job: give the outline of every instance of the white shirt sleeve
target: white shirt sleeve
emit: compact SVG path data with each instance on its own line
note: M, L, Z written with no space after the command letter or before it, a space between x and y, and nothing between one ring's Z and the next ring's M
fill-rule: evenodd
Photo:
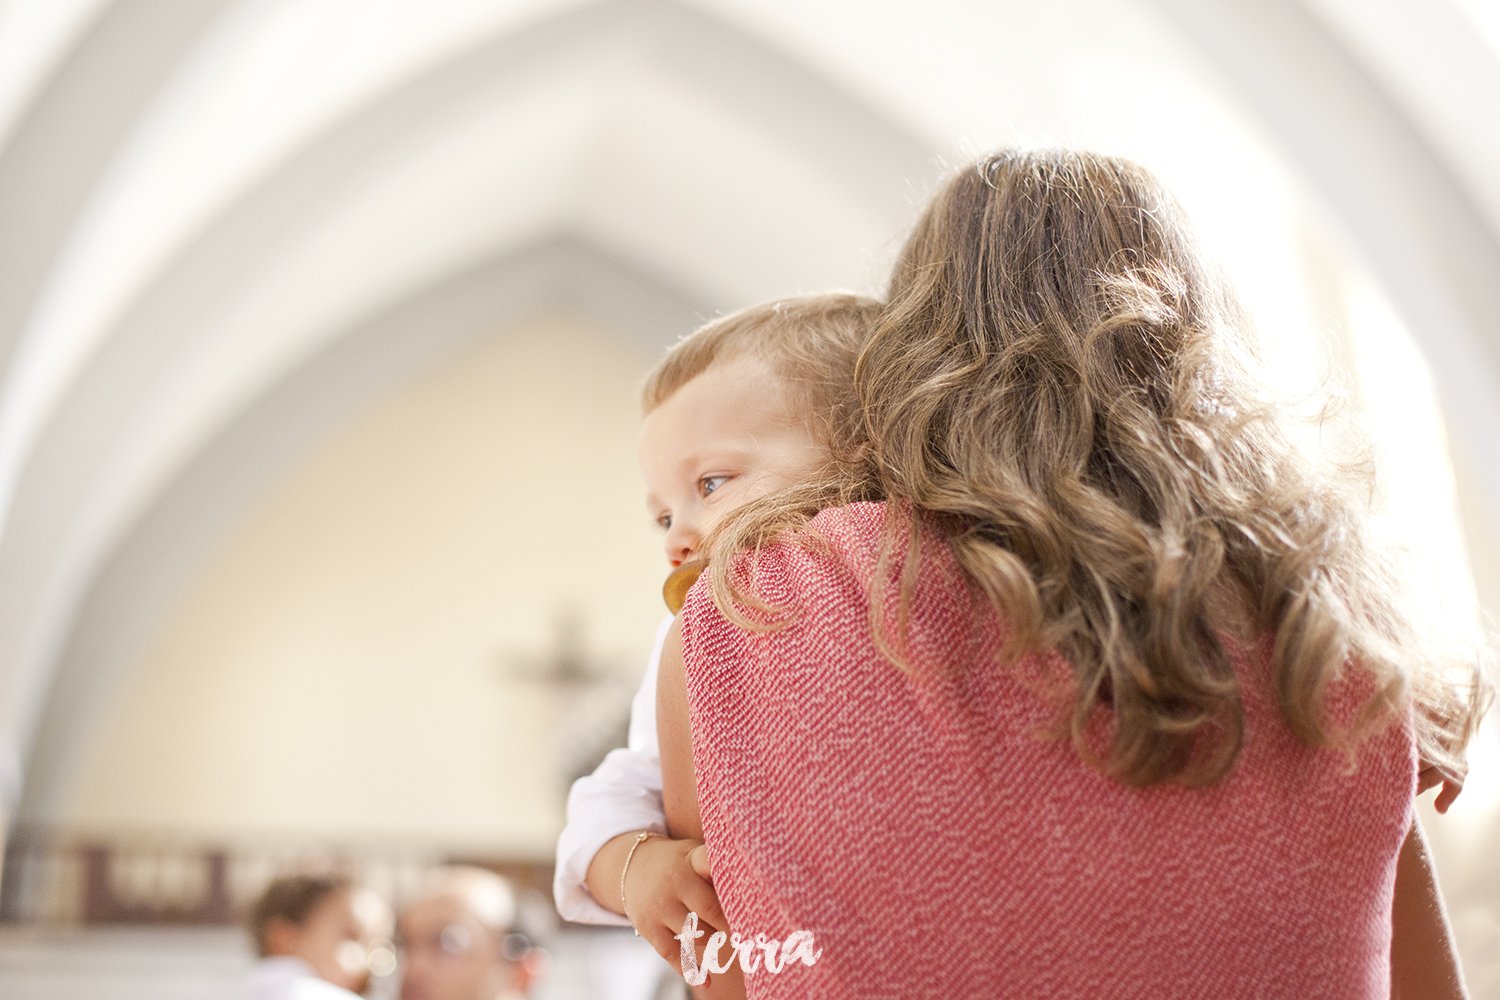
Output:
M647 669L632 704L627 747L611 751L593 774L580 778L572 785L567 802L567 824L558 841L553 897L561 917L576 922L630 926L629 920L598 905L586 887L587 869L595 854L606 842L623 833L645 830L666 834L655 710L658 665L665 637L674 618L668 615L659 627Z

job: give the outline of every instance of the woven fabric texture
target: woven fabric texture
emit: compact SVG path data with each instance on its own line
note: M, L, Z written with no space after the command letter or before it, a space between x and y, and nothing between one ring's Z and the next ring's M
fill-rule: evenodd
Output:
M1048 998L1367 998L1388 996L1391 901L1396 855L1412 816L1416 761L1409 727L1395 724L1363 744L1358 758L1302 745L1282 722L1272 699L1268 641L1231 652L1246 708L1247 737L1231 776L1207 789L1125 787L1087 767L1068 744L1041 737L1055 710L1038 691L1064 664L1054 655L1002 666L995 661L1002 625L976 611L943 542L923 537L920 582L909 620L908 670L899 669L872 644L869 605L886 508L859 504L819 514L809 529L816 544L783 543L739 563L759 594L795 615L794 623L771 632L749 632L725 620L702 581L688 596L682 627L696 779L715 884L734 932L776 939L811 930L822 953L815 965L793 962L774 974L761 968L745 977L751 998L1043 997Z

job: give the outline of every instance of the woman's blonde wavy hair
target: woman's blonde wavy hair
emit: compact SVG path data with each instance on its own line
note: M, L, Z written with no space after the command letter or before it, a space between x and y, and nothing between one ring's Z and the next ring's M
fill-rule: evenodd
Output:
M939 526L979 600L994 606L1010 629L1005 658L1056 649L1072 668L1073 684L1057 728L1093 766L1129 785L1214 783L1230 771L1243 741L1245 708L1220 630L1271 635L1278 708L1293 732L1307 744L1352 747L1399 712L1412 708L1421 758L1456 776L1488 695L1479 667L1432 641L1400 597L1393 554L1368 533L1375 472L1363 436L1332 397L1315 418L1347 455L1306 447L1308 417L1267 390L1249 324L1225 278L1207 264L1176 202L1147 171L1125 160L1071 151L1006 151L959 170L939 191L907 242L892 278L886 310L860 356L854 379L863 421L836 442L832 477L758 500L728 516L707 543L715 600L742 625L767 627L741 609L766 606L736 583L728 568L736 551L773 542L826 507L859 499L905 500L913 527ZM1350 725L1335 723L1324 702L1331 681L1350 668L1367 673L1369 697ZM885 559L904 551L899 607L910 606L920 531L893 518ZM871 611L877 640L900 663L905 611L892 626ZM1101 707L1111 713L1111 742L1101 753L1086 735Z

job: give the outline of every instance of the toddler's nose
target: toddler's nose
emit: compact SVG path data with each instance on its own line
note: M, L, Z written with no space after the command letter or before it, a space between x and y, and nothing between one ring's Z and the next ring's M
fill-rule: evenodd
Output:
M674 527L669 533L666 540L666 554L670 564L674 569L696 555L700 539L695 531Z

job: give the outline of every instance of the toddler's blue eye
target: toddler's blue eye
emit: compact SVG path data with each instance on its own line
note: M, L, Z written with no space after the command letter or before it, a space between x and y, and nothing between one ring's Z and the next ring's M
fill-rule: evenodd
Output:
M705 497L711 494L729 480L730 476L711 476L700 479L699 483L701 495Z
M672 523L672 518L670 514L664 514L655 519L658 526L664 530L670 530Z

